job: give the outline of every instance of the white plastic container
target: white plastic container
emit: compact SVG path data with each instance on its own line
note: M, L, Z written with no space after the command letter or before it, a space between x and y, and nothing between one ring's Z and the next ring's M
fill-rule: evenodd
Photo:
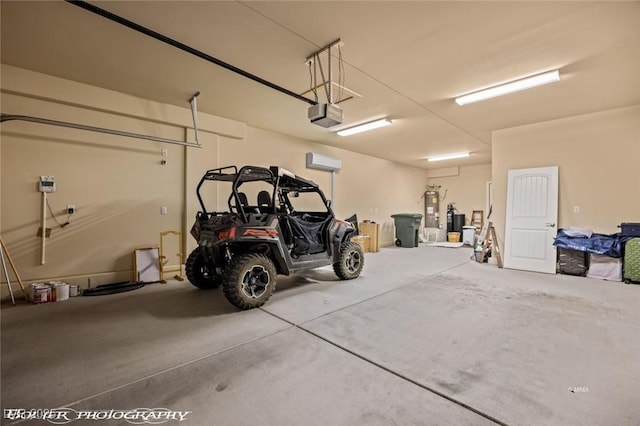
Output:
M462 229L462 241L464 245L474 246L475 242L475 238L476 228L473 226L463 226Z
M50 286L51 290L52 297L52 301L56 302L57 301L64 301L69 299L69 286L67 283L60 281L49 281L48 284Z
M29 287L29 300L33 303L39 304L42 303L47 303L52 301L51 287L43 283L32 283Z
M69 284L65 283L56 283L54 289L55 287L56 297L56 301L65 301L69 299Z

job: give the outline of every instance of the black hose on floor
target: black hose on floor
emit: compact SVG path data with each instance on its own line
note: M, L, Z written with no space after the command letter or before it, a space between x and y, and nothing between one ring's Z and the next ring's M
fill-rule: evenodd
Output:
M147 284L143 282L122 282L110 284L106 284L100 285L92 289L85 289L82 294L84 296L96 296L114 294L135 290L143 287Z

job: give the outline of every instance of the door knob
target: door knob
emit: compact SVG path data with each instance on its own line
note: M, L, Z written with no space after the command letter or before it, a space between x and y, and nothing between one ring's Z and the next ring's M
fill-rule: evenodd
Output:
M548 227L554 227L557 225L554 223L546 223L545 225Z

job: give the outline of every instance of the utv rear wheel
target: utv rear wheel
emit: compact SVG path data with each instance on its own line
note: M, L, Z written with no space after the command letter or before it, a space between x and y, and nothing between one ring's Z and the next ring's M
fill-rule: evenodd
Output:
M221 281L220 276L215 273L215 268L212 272L210 265L207 264L200 249L196 248L188 257L185 266L185 272L189 281L195 286L201 289L213 289L219 287Z
M364 255L361 246L353 242L348 241L342 244L339 255L338 261L333 265L336 275L343 280L347 280L357 278L360 274L364 265Z
M237 257L224 274L223 284L223 288L226 298L235 306L241 309L252 309L263 305L270 297L275 289L276 283L276 271L272 261L267 256L260 254L246 254Z

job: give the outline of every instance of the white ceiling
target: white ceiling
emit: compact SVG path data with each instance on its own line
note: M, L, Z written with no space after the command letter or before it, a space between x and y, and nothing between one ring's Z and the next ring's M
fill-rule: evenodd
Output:
M640 2L564 2L298 1L294 2L272 1L103 1L91 3L297 93L309 90L309 72L304 60L315 51L341 37L345 86L364 96L343 103L345 122L341 127L383 117L392 118L394 125L345 138L308 122L307 104L66 2L1 1L1 58L4 63L180 106L196 91L200 91L198 110L245 122L249 125L424 168L490 163L491 159L491 132L495 130L640 103ZM561 82L462 107L452 98L473 90L559 67ZM427 164L426 156L471 150L471 158Z

